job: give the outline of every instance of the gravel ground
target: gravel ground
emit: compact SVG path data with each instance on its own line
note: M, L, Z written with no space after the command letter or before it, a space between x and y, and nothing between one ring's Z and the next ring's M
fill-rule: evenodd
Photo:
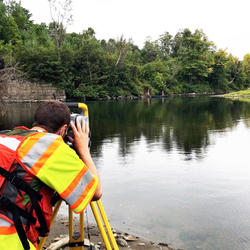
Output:
M158 249L165 250L175 250L170 247L165 243L155 243L139 237L112 229L118 245L119 249L135 249L135 250L139 249L160 250ZM48 238L45 243L44 248L49 250L56 249L52 247L62 241L68 241L67 236L68 238L68 220L63 218L57 218L52 228ZM99 250L106 249L104 244L100 233L96 225L91 225L86 229L85 227L85 235L84 233L85 242L84 240L85 245L84 249L92 249ZM61 247L61 249L69 249L69 247ZM75 226L76 230L79 227Z

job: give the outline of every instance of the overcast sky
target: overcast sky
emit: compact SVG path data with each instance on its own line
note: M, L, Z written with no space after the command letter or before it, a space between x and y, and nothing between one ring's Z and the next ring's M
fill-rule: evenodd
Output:
M73 24L66 30L69 32L80 32L86 28L91 27L95 30L97 39L107 39L112 38L116 39L122 35L127 39L132 38L135 44L142 47L147 37L151 37L153 40L158 39L160 35L167 31L174 36L180 29L189 28L192 32L196 29L202 29L209 39L214 42L217 48L227 49L228 52L242 59L246 53L250 53L250 0L166 0L72 0L73 4ZM22 5L29 10L33 14L32 19L37 23L43 22L47 23L51 22L48 0L22 0Z

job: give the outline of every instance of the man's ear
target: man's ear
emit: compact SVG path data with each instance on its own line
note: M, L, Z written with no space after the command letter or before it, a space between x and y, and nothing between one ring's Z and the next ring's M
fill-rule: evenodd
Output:
M57 130L55 134L59 135L63 137L66 135L67 125L68 124L65 124L63 125Z

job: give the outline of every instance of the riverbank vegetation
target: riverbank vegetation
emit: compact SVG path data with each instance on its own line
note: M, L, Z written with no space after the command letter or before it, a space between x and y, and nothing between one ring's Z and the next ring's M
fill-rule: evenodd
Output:
M235 99L239 101L244 102L250 103L250 89L245 89L247 90L234 91L223 95L223 97L228 98L234 100L235 100Z
M34 78L46 82L50 82L59 87L65 89L68 98L104 98L108 96L139 96L145 94L149 89L151 94L161 94L163 90L165 94L202 93L225 93L229 91L247 89L250 85L250 54L246 54L243 61L224 50L216 48L215 44L209 40L202 30L196 30L192 32L188 29L181 30L173 36L167 32L163 34L156 40L146 40L143 48L139 48L132 40L127 40L122 37L118 39L100 40L96 38L94 28L89 28L79 33L67 33L63 24L54 21L48 25L42 23L37 25L32 21L30 12L14 1L9 1L9 5L0 0L0 57L4 59L5 67L15 67L24 73L30 78Z
M250 97L250 89L248 89L244 90L236 91L225 94L225 96L230 96L228 97L232 96L236 96L241 97L242 95L242 97L246 96Z

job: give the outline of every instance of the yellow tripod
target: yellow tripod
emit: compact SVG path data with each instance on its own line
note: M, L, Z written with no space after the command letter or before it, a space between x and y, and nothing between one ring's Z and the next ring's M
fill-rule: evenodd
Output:
M118 250L119 248L117 244L112 231L108 220L106 214L102 205L101 200L99 200L95 202L91 202L90 205L98 227L107 250L112 250L110 249ZM84 248L84 216L83 211L80 215L80 228L79 237L75 238L73 235L74 233L73 224L74 226L73 219L73 213L70 207L69 210L69 244L70 250L83 250ZM52 226L54 222L58 212L61 205L62 200L59 200L55 206L52 217L50 229ZM38 249L41 250L43 247L46 241L47 237L43 237L40 241ZM99 213L98 211L99 208ZM103 225L104 222L104 227ZM105 230L106 227L106 232Z

